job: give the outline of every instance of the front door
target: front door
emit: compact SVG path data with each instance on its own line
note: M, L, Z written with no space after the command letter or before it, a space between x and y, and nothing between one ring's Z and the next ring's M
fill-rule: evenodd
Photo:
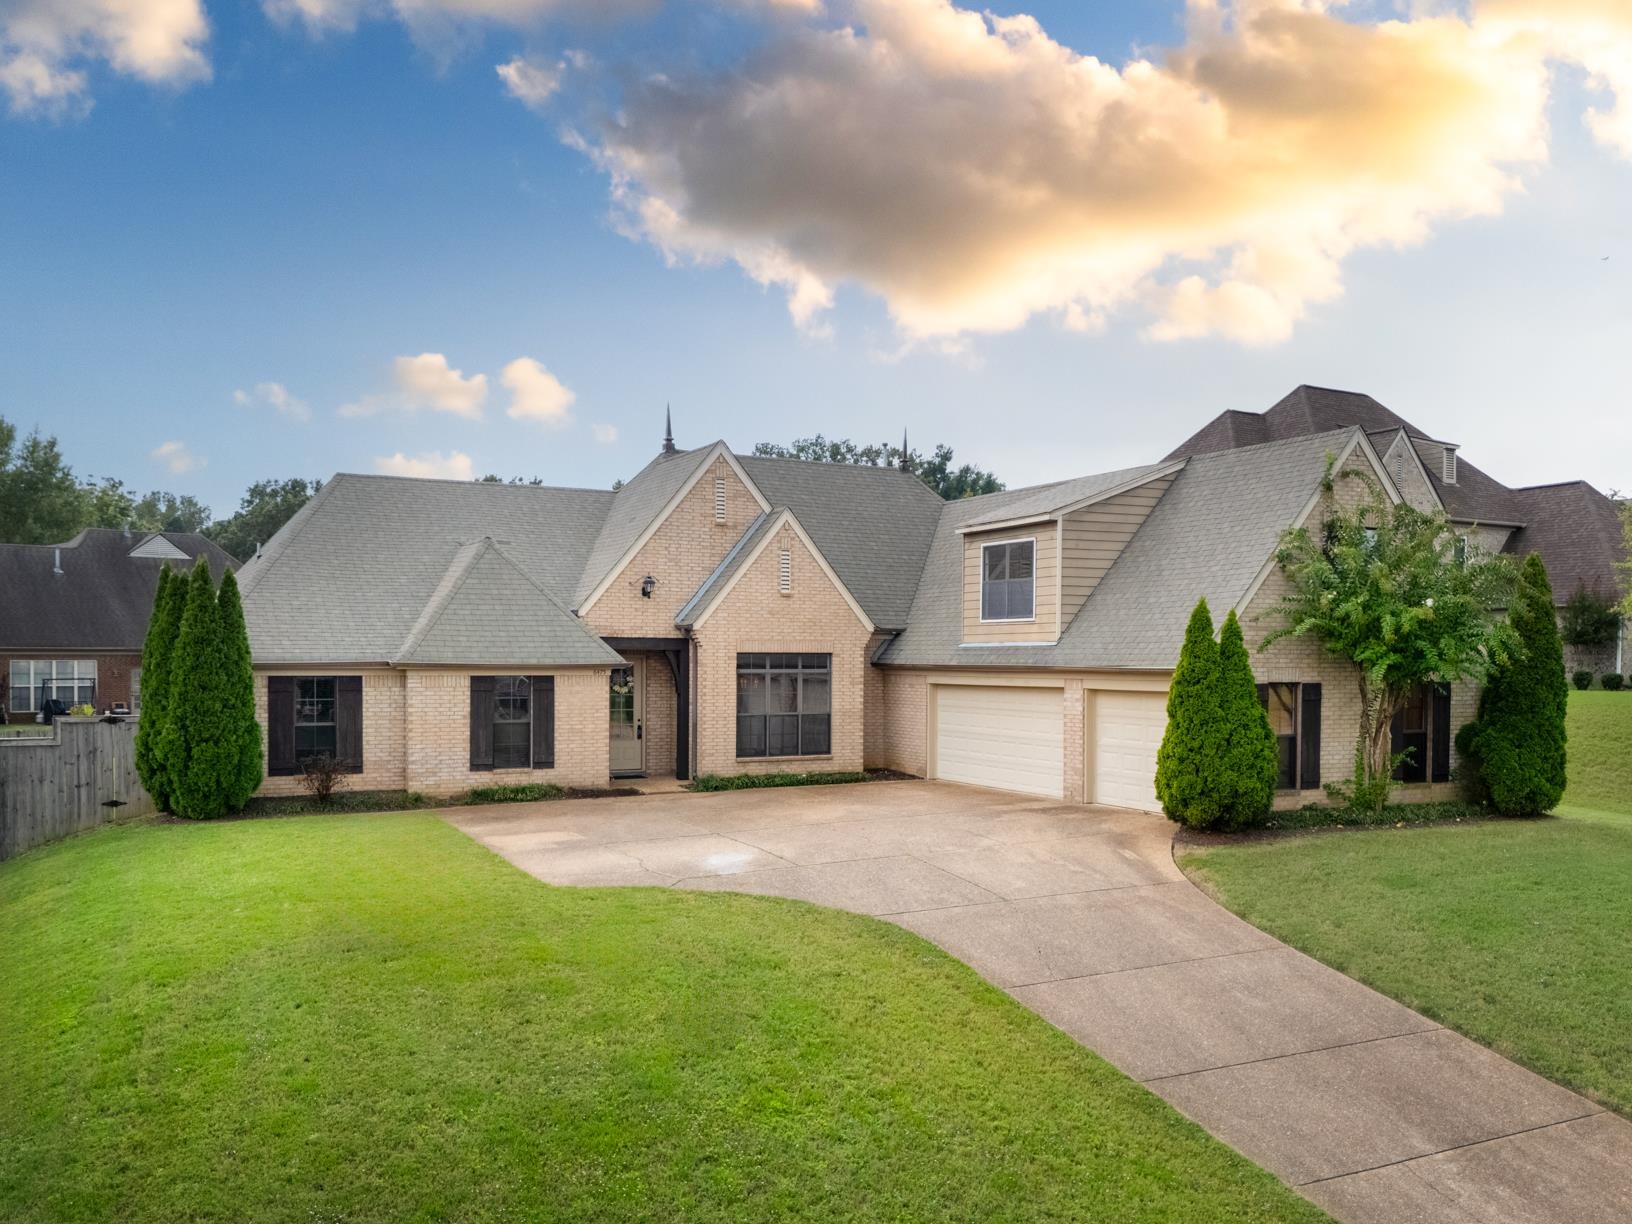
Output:
M641 659L635 658L630 666L613 668L611 672L609 703L610 725L610 769L613 774L638 774L644 771L644 745Z

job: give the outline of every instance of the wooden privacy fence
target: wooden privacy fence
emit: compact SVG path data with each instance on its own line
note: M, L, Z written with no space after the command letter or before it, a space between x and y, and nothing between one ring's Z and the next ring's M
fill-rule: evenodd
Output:
M114 818L147 814L155 807L137 778L134 746L136 719L65 718L56 722L52 739L0 737L0 861L32 848L98 826Z

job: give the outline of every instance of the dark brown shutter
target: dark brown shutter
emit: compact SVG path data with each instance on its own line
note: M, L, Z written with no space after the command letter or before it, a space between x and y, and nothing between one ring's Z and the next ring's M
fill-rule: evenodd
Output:
M268 676L268 776L291 776L299 773L294 757L295 678L290 676Z
M1451 751L1452 743L1451 720L1451 691L1449 685L1437 684L1432 687L1431 738L1431 780L1435 782L1447 782L1451 780Z
M1390 741L1390 751L1391 757L1397 757L1404 752L1406 747L1404 725L1404 713L1401 711L1396 713L1391 722ZM1408 763L1404 762L1394 769L1391 776L1396 781L1404 781Z
M555 676L534 676L530 678L531 698L532 764L535 769L553 768L555 763Z
M364 748L362 694L362 676L340 676L335 678L336 692L336 756L346 773L362 773L364 766Z
M1319 683L1303 683L1301 687L1301 704L1299 730L1300 784L1301 789L1318 789L1321 785L1320 761L1321 757L1322 688Z
M493 769L493 740L494 678L490 676L471 676L470 681L470 770L475 771L489 771Z
M1269 687L1267 684L1257 684L1256 687L1259 703L1267 712L1269 705L1268 695Z

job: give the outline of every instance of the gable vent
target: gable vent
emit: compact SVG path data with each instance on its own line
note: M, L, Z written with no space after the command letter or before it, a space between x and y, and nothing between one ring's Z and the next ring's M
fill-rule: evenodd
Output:
M780 550L778 568L778 588L780 593L784 595L790 595L792 591L791 550L785 547Z
M1444 484L1457 484L1457 451L1455 447L1447 444L1443 447L1442 458L1442 477Z
M714 483L714 521L721 523L725 522L727 505L726 496L726 482L724 478L716 476Z
M1404 450L1402 447L1396 451L1394 458L1394 477L1397 486L1403 483L1406 465Z

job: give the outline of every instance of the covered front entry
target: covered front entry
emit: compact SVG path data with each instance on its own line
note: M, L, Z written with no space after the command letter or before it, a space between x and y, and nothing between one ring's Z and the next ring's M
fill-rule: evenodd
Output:
M934 776L945 780L1056 798L1064 797L1063 692L1061 688L935 685Z
M1166 694L1158 692L1100 691L1088 694L1093 708L1088 749L1091 802L1151 812L1161 811L1154 784L1157 754L1166 729Z
M643 656L634 656L629 666L612 668L610 676L609 700L610 768L614 776L645 772L645 740L643 694Z
M690 684L691 676L689 642L680 638L608 638L603 639L625 659L624 666L612 668L608 696L610 772L615 776L673 776L682 780L691 778Z

